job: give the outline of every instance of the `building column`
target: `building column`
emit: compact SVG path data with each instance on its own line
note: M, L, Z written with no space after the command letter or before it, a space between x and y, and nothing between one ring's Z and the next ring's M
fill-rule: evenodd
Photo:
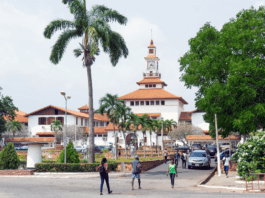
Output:
M27 169L33 169L35 168L35 164L37 163L41 163L42 161L42 153L41 148L42 144L30 144L28 145L27 160Z

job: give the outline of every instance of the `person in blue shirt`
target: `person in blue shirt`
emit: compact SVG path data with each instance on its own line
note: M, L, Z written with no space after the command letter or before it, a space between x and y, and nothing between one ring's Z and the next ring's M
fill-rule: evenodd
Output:
M178 162L180 157L180 154L178 152L180 151L176 150L178 151L174 154L175 163L177 167L178 166Z
M134 190L134 181L136 177L138 180L139 188L137 189L141 189L140 172L141 174L141 164L139 160L139 158L140 157L136 156L134 161L132 163L132 190Z

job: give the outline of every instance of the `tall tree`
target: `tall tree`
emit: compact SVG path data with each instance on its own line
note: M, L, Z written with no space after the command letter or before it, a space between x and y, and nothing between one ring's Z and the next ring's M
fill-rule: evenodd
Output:
M117 159L117 140L115 128L115 124L117 124L119 120L120 116L120 114L119 110L120 106L123 101L124 100L117 100L118 95L112 95L108 93L105 96L100 99L99 104L100 102L99 112L103 115L104 112L107 112L107 114L111 121L113 125L114 138L115 156L116 161Z
M146 134L146 132L148 128L148 116L147 114L143 114L145 115L141 115L139 118L139 121L141 125L142 128L141 129L143 135L144 143L144 158L146 158L146 154L145 141L145 136L147 139Z
M190 50L180 58L180 70L183 74L180 79L185 82L185 86L190 89L192 86L199 87L196 96L196 107L206 111L205 120L210 123L210 134L214 137L214 114L217 114L218 127L224 138L234 131L244 135L256 130L258 128L265 127L265 66L265 48L264 50L265 39L264 35L265 29L265 9L262 5L258 10L252 7L249 9L240 11L235 18L224 24L221 30L219 31L208 23L201 28L195 37L189 40Z
M156 153L157 151L157 145L158 147L158 158L159 156L159 150L158 137L158 133L162 132L161 131L162 125L162 120L160 120L156 119L155 121L154 119L154 130L156 134Z
M17 110L18 112L18 108L14 106L13 101L10 96L4 96L0 93L0 136L1 138L1 134L7 130L6 124L7 122L7 120L13 120L16 115L15 111ZM0 88L0 91L2 90L1 86Z
M125 147L126 159L128 159L127 148L126 135L127 137L126 132L129 129L130 125L128 128L127 121L128 121L131 109L132 108L126 107L126 106L124 102L123 100L118 106L118 110L120 115L120 120L118 124L119 131L122 131L123 136L125 143Z
M165 124L164 125L168 135L170 134L173 128L177 128L177 122L172 119L170 120L165 120ZM171 150L173 145L172 140L173 140L171 137Z
M68 5L70 11L74 16L74 20L72 21L60 19L52 21L45 29L44 34L45 38L50 39L55 32L59 30L64 30L52 48L50 59L52 63L57 64L59 63L70 40L75 38L82 37L82 43L79 43L81 48L75 49L74 52L75 56L78 57L83 54L83 65L87 70L88 81L89 115L89 162L91 163L95 161L94 152L94 126L93 97L92 80L91 67L95 60L95 56L99 54L99 46L101 46L104 52L108 54L112 65L116 66L119 60L122 56L127 57L128 55L128 49L122 36L118 33L112 30L109 24L111 22L117 22L122 25L126 25L127 21L127 18L116 11L102 5L94 5L89 12L86 8L86 0L63 0L63 3Z
M154 119L150 118L147 120L147 126L149 131L150 137L151 151L151 157L153 157L153 149L152 138L152 134L154 130L155 126Z
M7 122L6 126L7 124L7 129L8 131L12 131L13 135L13 145L14 143L14 139L16 130L17 131L21 131L22 127L21 123L18 121L12 120L9 122Z
M62 126L63 128L63 126L62 122L59 120L53 120L50 126L51 131L54 131L56 142L57 145L58 137L58 132L63 130Z
M129 119L126 124L126 128L128 129L132 128L132 130L135 136L137 136L136 133L139 128L140 124L140 120L138 115L131 113L130 112ZM137 149L135 149L135 155L137 155Z

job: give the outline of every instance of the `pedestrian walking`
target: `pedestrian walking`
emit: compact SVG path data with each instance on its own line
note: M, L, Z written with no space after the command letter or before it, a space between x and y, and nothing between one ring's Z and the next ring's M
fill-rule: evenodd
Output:
M186 167L187 155L185 151L184 150L181 156L182 164L182 168L186 169Z
M139 185L138 189L141 189L141 184L140 175L142 168L141 164L139 160L139 158L140 157L136 156L134 161L132 163L132 190L134 190L134 181L136 177L138 179L138 183Z
M98 171L99 171L101 180L100 191L100 195L104 195L102 193L104 182L105 179L106 183L108 190L108 194L112 193L111 189L110 191L109 181L108 170L108 166L107 159L105 158L103 158L100 165L95 169Z
M121 155L121 151L119 149L119 155L118 153L120 159Z
M174 165L174 159L171 159L171 163L169 164L168 169L166 174L168 177L168 173L170 175L171 185L173 189L174 187L174 183L175 177L178 177L177 171L177 167L175 163Z
M229 158L228 153L226 153L224 158L222 159L223 161L224 169L226 176L226 178L228 178L228 174L230 161L230 156Z
M174 158L176 166L178 166L178 163L180 155L178 149L175 154L174 152Z
M165 154L163 154L165 159L165 163L167 163L168 152L166 148L165 147L164 153Z

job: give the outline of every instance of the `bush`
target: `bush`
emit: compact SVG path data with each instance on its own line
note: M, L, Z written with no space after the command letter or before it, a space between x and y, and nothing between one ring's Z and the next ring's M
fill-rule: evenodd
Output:
M66 151L66 159L67 163L79 163L80 161L79 156L76 150L73 148L74 146L72 142L71 142L67 145L66 149L67 153ZM58 163L64 163L64 149L60 154L58 159Z
M264 173L265 171L265 159L264 155L265 145L265 132L260 130L256 132L251 134L250 133L250 138L247 138L245 143L244 144L240 144L238 145L238 149L233 155L231 159L237 162L238 165L237 168L238 175L244 178L245 178L246 174L253 173ZM250 177L248 177L249 181ZM253 177L255 180L254 176Z
M68 164L70 163L65 164L61 163L54 164L50 163L38 163L36 164L35 165L35 171L38 172L97 172L96 169L99 165L99 163L88 163L86 164L74 163ZM110 162L109 165L109 170L111 171L115 171L117 168L118 164L115 162Z
M21 161L25 161L26 160L25 155L18 155L18 157Z
M10 142L6 145L8 146L5 146L0 155L0 169L17 169L19 167L20 161L16 152L14 149L14 147L13 143Z

